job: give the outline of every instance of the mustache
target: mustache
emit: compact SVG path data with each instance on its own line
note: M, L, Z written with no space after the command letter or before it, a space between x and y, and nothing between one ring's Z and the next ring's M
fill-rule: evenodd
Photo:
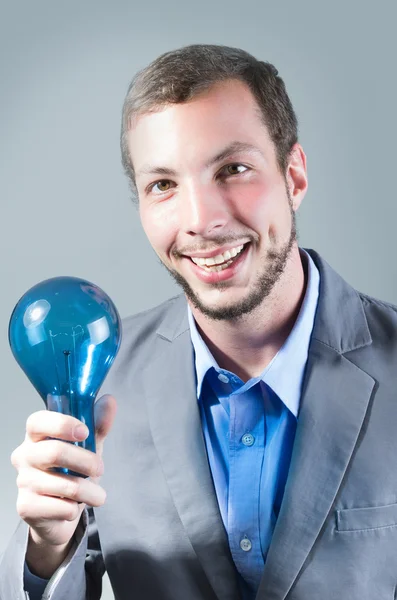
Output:
M225 245L236 242L237 246L243 238L245 243L250 242L254 242L255 240L252 234L229 234L215 237L193 245L185 246L179 248L174 248L170 254L176 258L181 258L187 254L193 254L196 252L211 252Z

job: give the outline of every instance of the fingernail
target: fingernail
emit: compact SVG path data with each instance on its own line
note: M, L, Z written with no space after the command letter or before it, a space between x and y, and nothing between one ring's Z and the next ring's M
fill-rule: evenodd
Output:
M88 428L84 425L78 425L74 428L73 432L73 436L78 440L83 440L87 437L89 433Z

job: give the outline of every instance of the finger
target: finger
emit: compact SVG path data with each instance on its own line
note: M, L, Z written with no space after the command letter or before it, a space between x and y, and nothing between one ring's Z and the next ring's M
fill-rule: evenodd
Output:
M94 409L95 418L96 440L96 451L100 456L102 453L104 440L108 434L113 424L117 409L117 403L114 397L110 395L104 395L95 402Z
M106 497L106 493L103 488L87 479L74 476L51 473L32 468L25 468L20 470L17 479L17 486L22 491L26 490L31 493L39 495L52 496L59 498L65 498L80 503L84 503L90 506L98 507L104 504Z
M18 495L17 504L17 511L20 517L30 525L34 526L42 525L51 520L62 521L73 521L79 517L83 509L81 505L71 500L56 498L51 496L37 495L27 490L25 490Z
M42 470L46 470L55 467L62 467L84 475L95 477L103 474L103 463L101 457L90 451L80 447L57 440L43 440L39 442L27 444L24 450L24 459L20 463L20 467L29 466Z
M26 423L26 439L33 442L44 440L48 437L56 438L68 441L81 441L88 436L88 428L79 420L74 417L53 411L45 410L34 412L29 416ZM81 434L79 432L81 427Z

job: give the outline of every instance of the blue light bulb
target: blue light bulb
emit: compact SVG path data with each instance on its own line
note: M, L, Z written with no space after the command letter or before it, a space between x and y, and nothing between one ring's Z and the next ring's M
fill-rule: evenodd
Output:
M95 453L94 400L119 349L121 338L121 322L116 307L108 296L97 286L87 281L73 277L56 277L39 283L25 293L14 308L9 325L9 341L14 357L44 401L47 409L73 416L85 423L89 430L89 436L83 441L74 443ZM54 468L61 473L79 475L65 468Z

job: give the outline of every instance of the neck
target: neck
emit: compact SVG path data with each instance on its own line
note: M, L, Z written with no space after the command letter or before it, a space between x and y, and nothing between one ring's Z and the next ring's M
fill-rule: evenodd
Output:
M263 302L250 313L238 319L231 321L217 321L210 319L190 304L191 309L200 333L220 367L235 373L244 381L259 375L272 360L284 343L292 329L299 313L306 289L307 279L306 266L303 265L297 244L292 250L285 269L282 275L269 296L265 298Z

